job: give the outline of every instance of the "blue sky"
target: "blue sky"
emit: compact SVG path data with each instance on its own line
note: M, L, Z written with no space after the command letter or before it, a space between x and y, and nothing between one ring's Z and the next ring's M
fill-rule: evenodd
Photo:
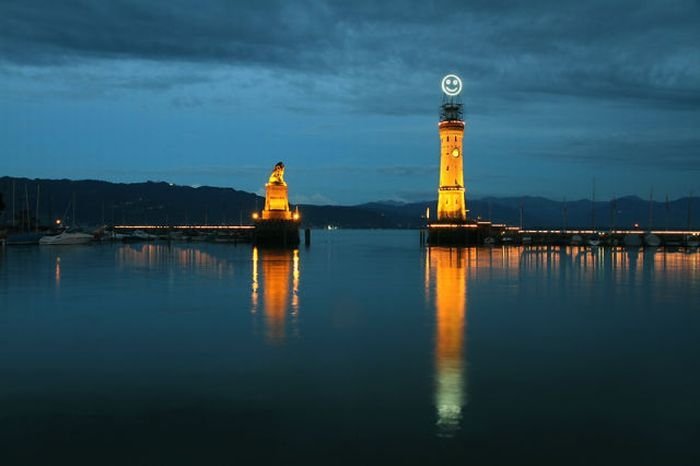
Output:
M599 199L630 194L678 197L700 191L700 9L697 2L577 2L543 1L521 2L329 2L131 1L97 2L0 1L0 175L121 181L160 180L189 185L214 185L259 192L276 161L285 161L292 202L352 204L375 200L427 200L435 197L438 162L437 119L442 75L453 72L462 76L467 127L465 168L468 196L541 195L557 199L589 197L594 177Z

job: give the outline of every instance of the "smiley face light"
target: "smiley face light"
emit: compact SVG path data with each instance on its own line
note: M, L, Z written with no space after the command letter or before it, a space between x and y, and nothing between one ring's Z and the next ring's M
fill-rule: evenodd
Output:
M441 86L442 90L446 95L451 96L455 96L461 93L462 87L462 81L457 75L453 74L449 74L442 78Z

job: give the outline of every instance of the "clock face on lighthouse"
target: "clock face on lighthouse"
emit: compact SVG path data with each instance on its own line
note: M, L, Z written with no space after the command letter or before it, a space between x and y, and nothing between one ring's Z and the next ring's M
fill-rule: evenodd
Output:
M460 152L458 148L454 148L451 153L451 154L454 158L458 158L460 154Z

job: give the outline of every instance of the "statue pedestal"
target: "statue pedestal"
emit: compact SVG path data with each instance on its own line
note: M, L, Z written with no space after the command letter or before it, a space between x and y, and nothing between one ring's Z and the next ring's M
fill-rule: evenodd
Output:
M287 186L280 184L266 184L266 197L265 208L262 213L262 220L269 220L274 219L277 220L292 220L292 213L289 208Z
M282 181L276 181L272 180L266 186L266 195L265 206L260 219L256 220L255 225L254 243L258 246L285 247L296 247L299 243L299 226L300 222L298 214L294 214L289 207L287 185Z

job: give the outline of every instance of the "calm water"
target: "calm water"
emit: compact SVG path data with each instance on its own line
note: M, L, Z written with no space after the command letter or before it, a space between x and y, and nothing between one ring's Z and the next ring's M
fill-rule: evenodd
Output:
M420 249L417 232L365 231L315 232L311 249L268 251L223 244L164 244L7 248L0 256L0 464L435 464L581 464L700 465L700 254L576 249Z

